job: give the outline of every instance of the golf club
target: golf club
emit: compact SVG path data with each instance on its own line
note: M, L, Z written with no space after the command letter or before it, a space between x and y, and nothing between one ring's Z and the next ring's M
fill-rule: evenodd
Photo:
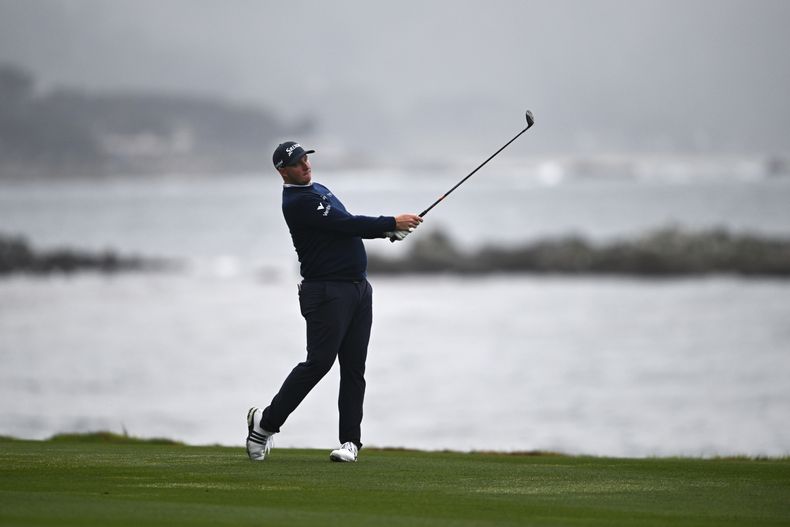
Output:
M522 130L503 146L499 149L465 177L440 197L427 208L418 215L423 218L427 213L448 196L456 189L496 156L525 132L534 124L534 116L530 110L526 110L526 115L527 127ZM389 239L394 243L395 239L394 237Z

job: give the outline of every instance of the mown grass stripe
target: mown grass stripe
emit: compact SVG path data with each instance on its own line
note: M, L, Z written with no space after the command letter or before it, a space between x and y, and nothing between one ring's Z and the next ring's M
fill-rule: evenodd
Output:
M332 525L435 525L439 526L516 525L790 525L790 459L622 459L537 455L523 456L489 453L428 452L364 449L357 464L330 463L324 450L275 449L265 462L249 462L243 448L205 447L137 442L72 438L67 441L0 441L0 525L287 525L291 526Z

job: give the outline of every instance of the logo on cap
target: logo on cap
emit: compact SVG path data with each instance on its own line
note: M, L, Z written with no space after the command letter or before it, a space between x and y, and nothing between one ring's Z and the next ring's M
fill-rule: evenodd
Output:
M274 166L279 169L292 164L306 154L314 153L314 150L309 150L305 151L303 147L298 143L293 141L289 141L280 144L275 150L273 157Z

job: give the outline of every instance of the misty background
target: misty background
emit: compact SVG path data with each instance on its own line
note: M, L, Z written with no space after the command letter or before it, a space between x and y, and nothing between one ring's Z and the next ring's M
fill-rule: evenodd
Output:
M782 1L494 1L362 2L0 0L0 391L0 435L40 439L62 432L109 431L201 443L243 444L247 408L266 405L292 367L304 357L304 325L297 306L298 263L280 208L281 181L270 165L274 146L291 138L312 149L313 179L328 185L353 214L379 215L421 210L524 127L524 110L533 110L537 124L439 206L405 242L367 241L376 312L368 364L364 440L367 445L460 450L543 450L614 456L687 455L787 455L790 450L790 206L789 3ZM337 370L332 371L289 419L276 445L326 448L335 445Z
M368 3L360 1L313 2L199 1L0 1L0 60L24 66L36 77L41 92L67 87L91 93L156 92L214 98L264 110L280 119L276 137L294 133L293 123L312 123L313 133L302 139L327 152L389 164L482 155L522 128L524 109L533 109L542 131L530 138L529 153L596 154L618 152L787 154L790 143L790 71L787 54L790 38L785 26L790 8L784 1L558 1L428 2ZM266 161L272 145L260 145Z

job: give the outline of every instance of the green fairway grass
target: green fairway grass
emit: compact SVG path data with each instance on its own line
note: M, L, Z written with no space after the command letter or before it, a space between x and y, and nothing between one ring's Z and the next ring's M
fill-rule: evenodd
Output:
M472 454L364 449L356 464L330 463L327 450L275 449L264 463L249 462L243 448L188 446L163 440L141 441L106 435L66 436L47 441L0 440L0 525L120 525L337 526L607 525L711 525L790 525L790 459L618 459L545 455Z

